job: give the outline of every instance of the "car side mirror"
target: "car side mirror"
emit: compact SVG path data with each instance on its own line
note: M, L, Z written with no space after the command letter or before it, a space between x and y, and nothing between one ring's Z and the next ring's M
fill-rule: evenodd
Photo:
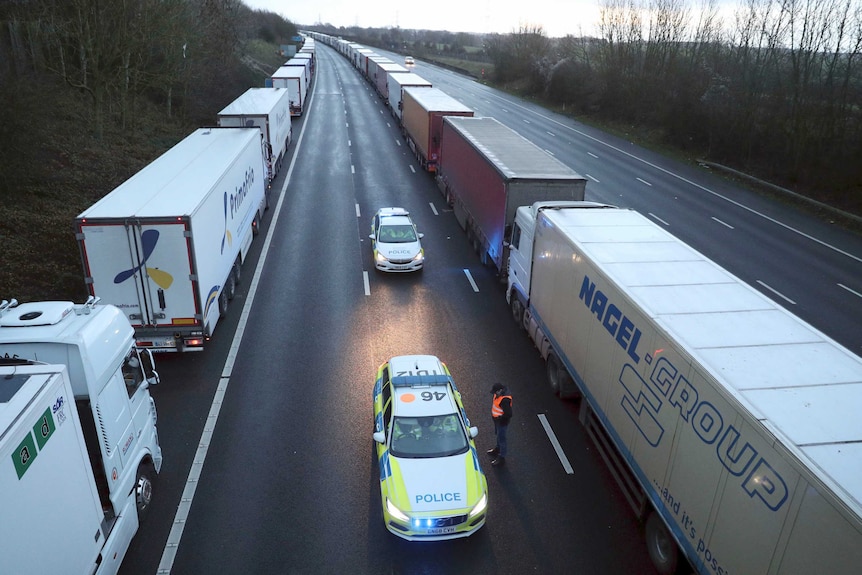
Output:
M372 437L377 443L384 444L386 439L385 437L385 433L381 431L379 432L374 432Z
M421 239L424 238L424 233L418 233L418 237Z
M474 426L472 427L470 427L469 430L471 438L475 438L478 434L478 427Z
M373 234L369 234L368 238L373 240L375 239L375 235Z

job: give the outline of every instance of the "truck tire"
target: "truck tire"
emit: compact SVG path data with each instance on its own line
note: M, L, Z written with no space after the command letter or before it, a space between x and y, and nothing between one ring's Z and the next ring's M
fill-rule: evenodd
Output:
M227 298L230 302L235 298L236 290L237 283L233 267L226 281L224 290L223 291L227 293Z
M242 276L241 267L241 263L238 259L234 264L232 273L233 273L236 285L240 285Z
M515 322L519 329L524 330L524 308L517 296L513 295L511 297L511 309L513 318Z
M552 353L548 355L546 366L548 381L554 394L558 396L560 395L560 380L562 367L557 357Z
M219 315L222 316L226 315L229 303L227 291L227 287L224 287L218 297L218 303Z
M135 499L139 522L141 522L147 515L152 503L153 489L153 481L155 474L152 465L148 462L144 461L139 464L134 489Z
M672 575L676 573L679 561L679 549L657 512L652 511L647 519L645 527L645 538L649 555L659 575Z

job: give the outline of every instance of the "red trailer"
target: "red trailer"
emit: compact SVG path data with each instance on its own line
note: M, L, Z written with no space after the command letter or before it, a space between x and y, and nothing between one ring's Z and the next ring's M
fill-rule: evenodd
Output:
M503 276L508 258L507 237L518 206L528 206L539 201L584 201L586 181L583 177L545 151L494 118L486 117L448 117L442 122L441 155L437 175L439 187L453 207L456 218L484 262L491 261Z

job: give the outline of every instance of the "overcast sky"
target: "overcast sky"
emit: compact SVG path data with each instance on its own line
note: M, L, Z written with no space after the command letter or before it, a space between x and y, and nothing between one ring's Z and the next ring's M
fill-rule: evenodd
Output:
M542 26L547 36L554 37L594 33L598 19L598 0L383 0L242 0L245 4L253 8L265 9L279 14L298 25L311 25L319 22L342 26L377 27L397 27L408 29L448 30L453 32L510 33L524 26Z

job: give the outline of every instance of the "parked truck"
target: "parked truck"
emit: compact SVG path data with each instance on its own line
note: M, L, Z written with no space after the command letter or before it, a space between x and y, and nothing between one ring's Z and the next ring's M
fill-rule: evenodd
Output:
M306 78L305 67L304 66L282 66L274 72L271 78L271 87L278 88L283 88L288 90L291 116L297 117L302 115L306 100L308 85Z
M122 309L134 327L138 346L162 352L201 351L233 299L253 236L258 232L266 203L265 169L261 133L257 128L203 128L197 130L79 215L74 223L83 263L85 282L91 294Z
M441 149L437 175L438 186L454 210L456 218L484 262L491 262L499 271L502 278L506 278L507 248L507 231L511 229L517 207L532 205L535 201L568 200L584 200L586 181L583 177L545 151L494 118L446 116L442 125Z
M408 73L408 69L396 63L378 63L375 81L375 87L378 93L388 107L389 101L389 78L396 75Z
M411 72L406 73L392 74L387 76L388 88L388 106L392 114L398 121L400 127L402 118L402 106L403 90L408 87L432 87L432 83L416 74Z
M660 574L673 573L683 558L701 574L775 574L856 573L862 563L862 432L857 408L862 404L862 359L760 293L635 211L588 203L550 206L539 203L518 208L511 243L507 296L516 322L527 331L546 361L549 384L560 395L581 396L579 415L635 512L644 519L648 550Z
M474 116L474 111L438 88L418 87L405 87L402 92L402 128L409 146L419 161L422 168L432 173L436 171L439 159L443 124L443 118L447 116Z
M281 88L250 88L243 94L218 113L218 126L223 127L257 127L261 132L263 138L268 188L281 170L282 163L292 138L292 128L288 90Z
M41 575L47 573L86 575L117 573L130 544L152 502L154 480L163 462L156 429L156 409L147 387L159 381L150 352L135 350L132 327L120 310L92 299L82 305L58 301L23 303L4 301L0 305L0 511L0 573Z

